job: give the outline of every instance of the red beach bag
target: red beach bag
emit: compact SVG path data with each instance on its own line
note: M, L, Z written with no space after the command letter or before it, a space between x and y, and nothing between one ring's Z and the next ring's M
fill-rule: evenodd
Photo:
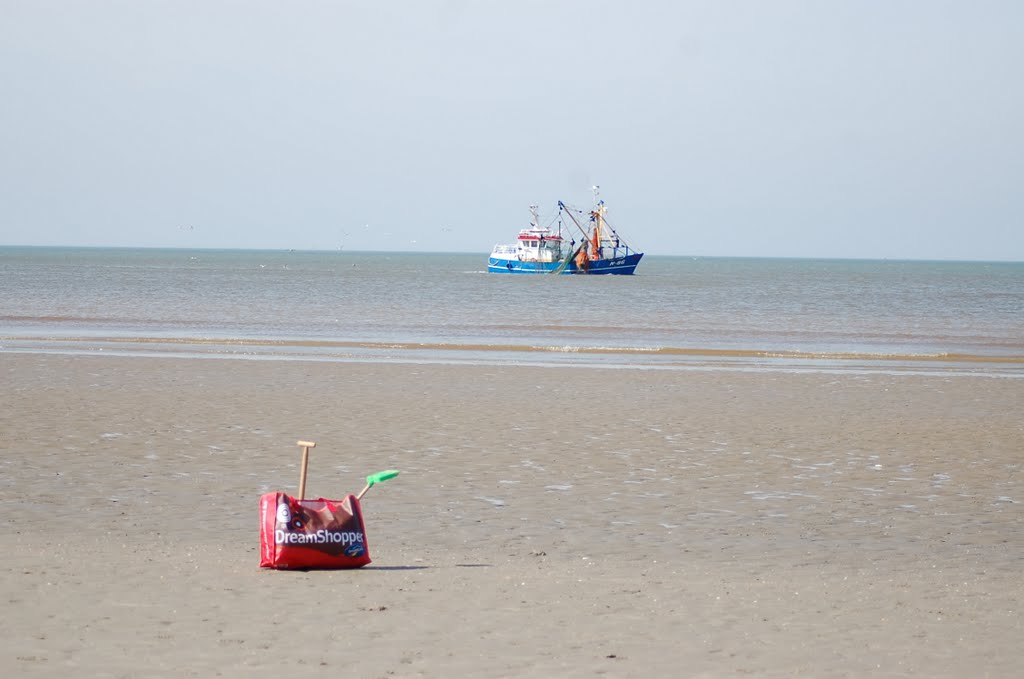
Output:
M360 504L356 496L350 494L340 501L327 499L301 500L281 492L263 494L260 499L260 515L261 567L280 569L340 569L361 567L371 562Z

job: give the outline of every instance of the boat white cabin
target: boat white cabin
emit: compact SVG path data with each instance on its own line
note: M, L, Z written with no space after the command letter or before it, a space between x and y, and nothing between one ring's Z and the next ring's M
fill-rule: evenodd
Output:
M540 226L538 220L538 205L530 205L531 221L530 227L520 230L515 245L496 245L492 252L492 258L513 259L522 262L559 262L565 254L563 250L564 240L562 236L548 228Z

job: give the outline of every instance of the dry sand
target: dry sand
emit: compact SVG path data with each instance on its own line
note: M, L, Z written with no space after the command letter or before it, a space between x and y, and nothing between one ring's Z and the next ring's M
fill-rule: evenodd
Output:
M1009 677L1024 673L1021 603L1024 591L1023 380L990 378L712 371L708 372L367 364L0 354L2 567L0 571L0 675L7 677L289 676L406 677L946 676ZM296 492L300 439L314 439L307 496L337 497L360 488L365 474L392 467L403 475L371 491L363 501L373 564L359 571L277 572L258 568L257 498L269 489Z

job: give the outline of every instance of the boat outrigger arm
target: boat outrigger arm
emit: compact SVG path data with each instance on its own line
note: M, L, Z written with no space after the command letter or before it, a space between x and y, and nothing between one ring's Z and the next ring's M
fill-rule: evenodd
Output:
M580 231L584 240L590 239L590 234L584 229L568 207L559 199L558 204L560 212L565 212Z
M560 199L558 205L560 213L565 212L583 235L579 246L571 250L562 263L553 273L561 273L574 260L577 265L577 271L584 273L589 272L589 262L592 258L588 250L588 244L593 248L593 252L599 252L599 240L593 241L597 234L597 227L594 234L589 234L578 221L573 213Z
M558 201L559 210L565 212L584 237L580 248L590 247L589 255L591 259L599 259L601 255L601 246L605 240L603 231L606 230L613 236L616 249L621 244L628 252L629 248L612 226L605 220L604 215L605 209L603 200L598 202L596 208L590 212L590 218L593 223L593 228L589 231L582 226L573 213L562 201Z

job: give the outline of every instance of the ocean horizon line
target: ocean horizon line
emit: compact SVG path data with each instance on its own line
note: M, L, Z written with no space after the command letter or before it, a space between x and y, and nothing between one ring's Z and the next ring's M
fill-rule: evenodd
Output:
M346 249L318 249L275 247L223 247L219 246L199 247L148 245L76 245L0 244L0 252L4 249L26 251L30 250L117 251L133 251L233 253L255 253L336 255L401 255L480 256L486 261L488 253L480 250L368 250ZM663 254L645 252L644 260L657 259L723 260L750 261L801 261L945 264L1024 264L1024 259L919 258L911 257L852 257L828 255L778 255L772 256L744 255Z

